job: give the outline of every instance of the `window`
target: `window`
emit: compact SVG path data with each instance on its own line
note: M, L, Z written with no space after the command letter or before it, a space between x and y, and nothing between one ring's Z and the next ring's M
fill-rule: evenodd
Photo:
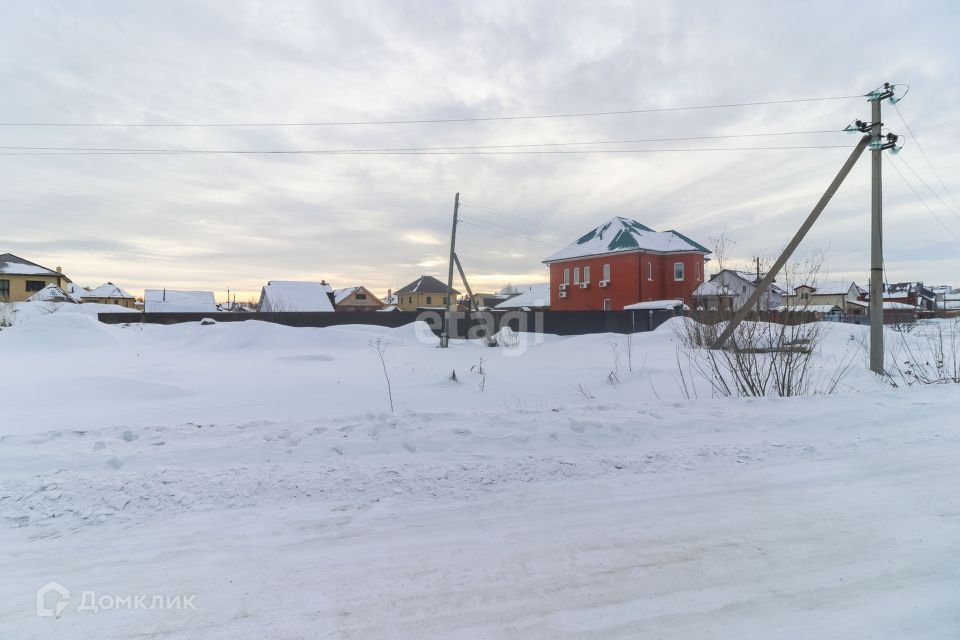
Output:
M603 300L603 310L608 311L612 309L611 301L612 300L608 298Z
M412 303L413 301L412 295L411 297L408 297L408 303Z
M606 281L611 281L611 268L610 264L604 264L602 270L603 272L602 279Z
M575 284L579 284L580 282L580 268L574 268L573 273L573 283Z
M697 281L701 281L701 265L698 261L698 263L696 263L696 277Z
M585 283L589 283L590 281L590 275L591 267L587 266L583 268L583 282Z
M563 284L569 284L570 282L570 269L568 268L564 268L563 271Z
M356 293L355 295L355 299L358 300L366 300L368 296L364 293Z
M810 296L809 292L801 292L800 296L801 300L809 300Z
M30 280L26 280L26 292L37 292L42 290L46 285L45 281Z
M6 279L0 279L0 301L5 300L9 300L10 292L10 280Z
M648 261L647 266L647 278L648 282L653 280L653 273L652 262Z
M746 285L742 285L742 293L744 293L744 295L747 291L747 287Z
M674 281L684 281L684 262L675 262L674 265Z
M449 298L448 296L444 296L443 299L443 304L445 305L449 304Z
M426 304L432 304L432 296L427 296L426 299Z

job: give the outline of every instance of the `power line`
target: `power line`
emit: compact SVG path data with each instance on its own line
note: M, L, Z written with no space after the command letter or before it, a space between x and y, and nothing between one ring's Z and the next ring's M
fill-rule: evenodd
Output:
M905 119L897 104L898 103L892 103L901 121L928 165L955 206L960 210L960 204L958 204L951 191L933 165L925 151L921 145L919 140Z
M919 194L919 193L907 179L903 172L902 172L895 161L890 163L902 180L936 221L949 233L960 242L960 236L947 226Z
M950 205L946 203L940 195L935 191L929 185L903 156L900 156L900 159L903 163L914 175L920 182L953 216L960 220L960 216Z
M330 149L244 150L182 149L132 149L45 147L0 147L0 155L6 156L125 155L361 155L388 156L411 155L541 155L634 154L657 153L769 151L820 149L851 149L853 145L803 145L756 147L744 147L629 149L521 150L461 150L441 151L427 150L395 151L368 149Z
M770 132L677 137L608 140L577 141L483 145L471 145L428 147L407 147L359 149L289 150L314 153L372 153L469 150L575 146L627 144L655 142L664 142L765 137L799 135L812 135L838 133L845 133L843 130L828 130ZM0 149L22 151L65 151L88 152L161 153L255 153L257 150L236 150L145 149L109 147L59 147L36 146L0 146Z
M537 226L548 230L565 234L572 234L576 232L571 230L546 224L527 218L521 216L508 213L482 205L467 203L461 200L460 206L470 208L482 213L493 215L516 222Z
M663 112L677 112L741 107L774 105L863 98L862 94L852 95L802 98L686 106L643 108L611 111L576 112L552 114L472 117L398 120L287 122L219 123L94 123L72 122L0 122L1 127L88 127L92 128L131 127L171 128L180 127L315 127L423 124L505 121L609 116Z
M556 248L563 241L548 239L542 236L535 236L528 233L487 221L470 218L459 218L458 222L469 225L481 227L489 231L494 231L502 238L505 231L529 241Z

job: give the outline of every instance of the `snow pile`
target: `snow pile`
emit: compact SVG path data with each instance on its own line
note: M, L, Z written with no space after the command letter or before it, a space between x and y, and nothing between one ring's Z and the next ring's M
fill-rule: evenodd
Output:
M960 411L960 384L894 389L877 381L859 360L841 395L751 399L685 398L677 379L677 334L690 319L675 318L649 334L562 337L514 335L493 349L480 340L458 341L441 350L426 325L300 329L259 322L120 326L99 324L84 314L53 313L0 332L5 378L0 388L0 597L4 637L294 638L298 637L749 638L871 637L952 637L956 635L954 546L960 535L956 493L960 439L948 417ZM119 597L181 594L194 597L196 609L77 610L84 591ZM816 359L819 367L843 360L866 339L865 327L828 324ZM36 616L36 588L53 580L71 591L60 617ZM954 324L919 325L903 337L918 347ZM388 378L398 409L388 412Z

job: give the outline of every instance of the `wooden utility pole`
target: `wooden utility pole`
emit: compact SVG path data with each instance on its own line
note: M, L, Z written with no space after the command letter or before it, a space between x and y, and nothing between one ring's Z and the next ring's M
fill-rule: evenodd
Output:
M451 233L447 288L447 300L444 318L443 328L441 334L440 344L441 348L447 348L449 340L449 331L451 324L451 305L453 301L452 286L455 257L455 244L458 221L459 199L459 191L455 196L452 229Z

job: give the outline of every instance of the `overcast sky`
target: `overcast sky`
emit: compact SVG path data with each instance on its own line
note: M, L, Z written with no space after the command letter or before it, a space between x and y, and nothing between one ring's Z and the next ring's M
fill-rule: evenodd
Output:
M960 198L957 112L960 105L960 11L954 2L495 2L321 2L4 0L0 5L0 119L5 123L235 123L411 120L572 113L864 94L887 80L912 86L899 108L950 191ZM736 241L733 258L746 262L755 254L771 255L788 240L849 154L845 147L766 151L515 155L0 155L0 253L9 251L64 272L83 286L110 280L140 296L144 287L232 290L247 298L269 279L327 280L337 287L364 284L378 292L400 287L425 272L444 279L454 192L466 202L508 213L510 219L464 206L457 250L476 291L548 278L541 259L614 214L630 217L658 230L674 228L705 244L723 230ZM311 127L188 128L0 127L0 146L243 150L419 148L838 130L870 110L863 98L721 109L511 121ZM885 247L888 278L960 285L960 213L910 138L901 156L945 200L941 204L898 158L885 157ZM869 266L869 162L863 158L803 246L826 252L825 272L864 280ZM621 149L855 144L856 136L833 133L620 145ZM890 165L900 166L941 222L922 205ZM907 133L893 108L884 104L886 124L896 133Z

